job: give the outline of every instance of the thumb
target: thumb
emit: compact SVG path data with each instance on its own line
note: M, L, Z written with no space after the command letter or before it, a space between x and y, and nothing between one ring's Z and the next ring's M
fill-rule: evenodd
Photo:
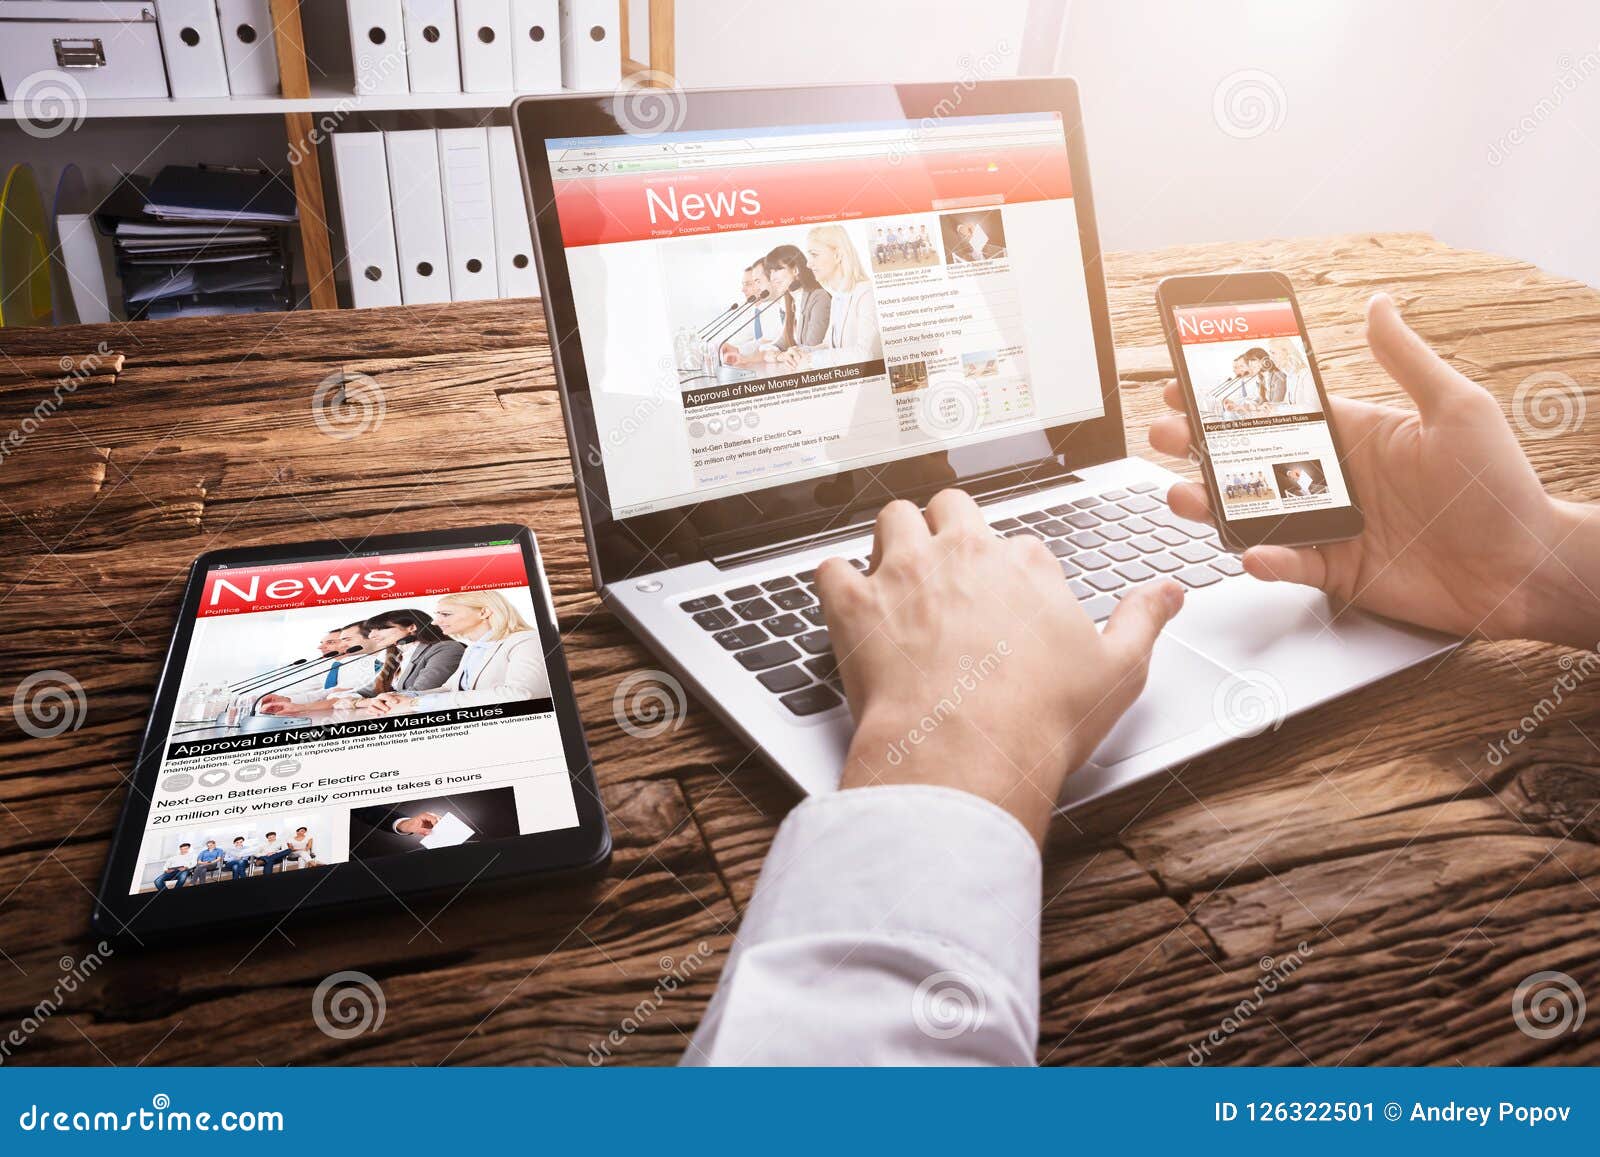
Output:
M1451 367L1417 334L1403 320L1394 302L1387 294L1378 293L1369 300L1366 312L1368 344L1374 356L1382 367L1414 400L1424 421L1439 417L1452 400L1460 401L1463 389L1479 392L1479 387Z
M1258 580L1287 582L1321 589L1325 586L1328 576L1326 559L1320 551L1310 547L1261 546L1252 548L1245 553L1242 560L1247 573Z
M1184 600L1184 589L1176 582L1169 579L1145 584L1121 600L1107 621L1102 636L1130 665L1137 666L1146 662L1160 632L1182 607Z

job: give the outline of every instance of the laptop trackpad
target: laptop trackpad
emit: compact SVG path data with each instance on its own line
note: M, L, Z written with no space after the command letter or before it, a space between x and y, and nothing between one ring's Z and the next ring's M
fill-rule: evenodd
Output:
M1103 741L1092 757L1094 764L1112 764L1198 730L1212 723L1213 691L1228 675L1222 667L1171 636L1171 625L1155 645L1144 692Z

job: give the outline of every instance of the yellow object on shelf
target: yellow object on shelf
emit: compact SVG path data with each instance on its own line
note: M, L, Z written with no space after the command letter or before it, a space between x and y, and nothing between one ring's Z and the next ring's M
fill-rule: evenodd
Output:
M48 325L52 319L52 291L48 239L48 221L37 181L30 166L20 163L11 167L0 195L0 327Z

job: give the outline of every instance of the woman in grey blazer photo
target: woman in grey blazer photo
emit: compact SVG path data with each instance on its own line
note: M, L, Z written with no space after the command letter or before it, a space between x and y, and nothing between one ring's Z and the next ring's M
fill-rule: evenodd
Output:
M382 665L373 681L355 692L352 706L367 706L364 701L389 692L429 689L442 685L457 668L466 649L465 644L445 635L426 612L403 608L379 613L364 622L369 638L384 647Z

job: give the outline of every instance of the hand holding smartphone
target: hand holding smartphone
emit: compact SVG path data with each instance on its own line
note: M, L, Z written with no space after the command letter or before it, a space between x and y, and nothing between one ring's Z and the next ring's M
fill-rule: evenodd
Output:
M1185 395L1191 430L1223 544L1237 552L1261 544L1304 546L1354 539L1365 525L1328 413L1328 402L1291 285L1284 274L1262 271L1164 279L1156 297L1176 374Z

